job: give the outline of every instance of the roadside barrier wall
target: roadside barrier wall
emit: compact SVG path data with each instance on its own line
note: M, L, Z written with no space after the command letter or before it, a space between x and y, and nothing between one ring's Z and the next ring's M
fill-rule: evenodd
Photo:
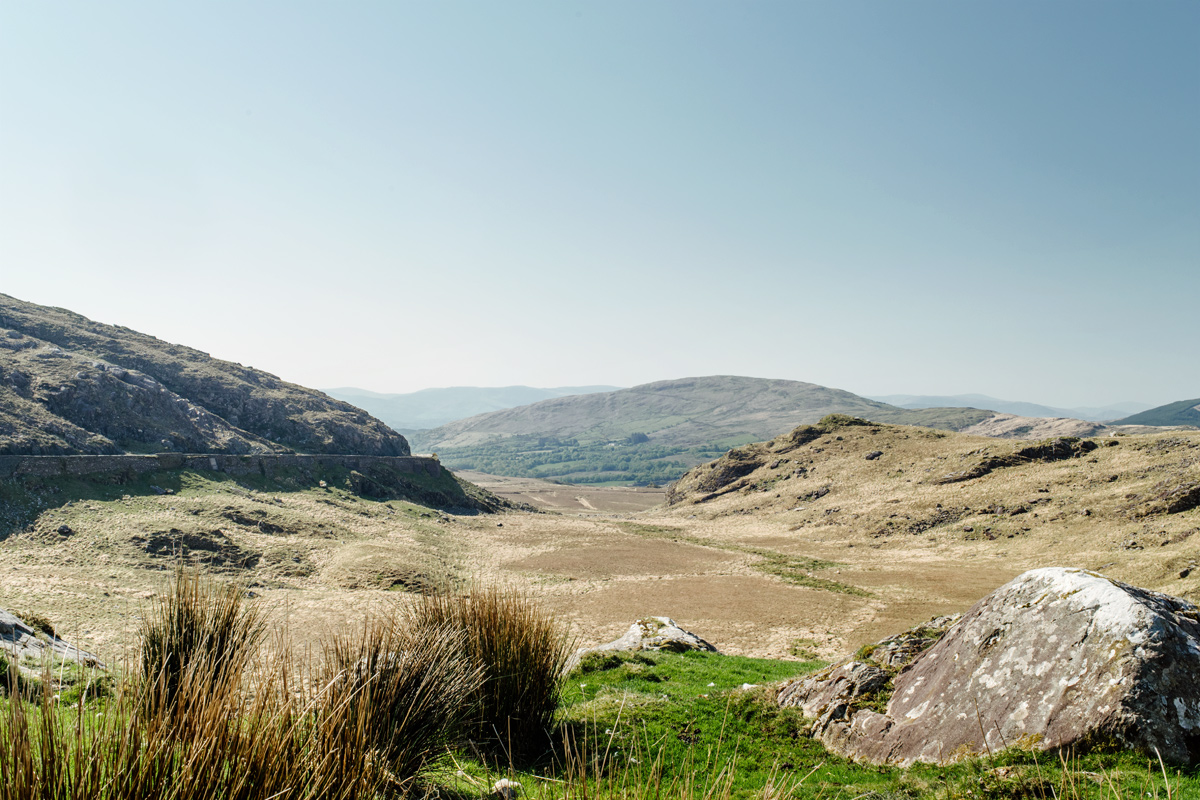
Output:
M103 474L136 474L165 470L188 470L221 472L233 475L259 474L270 477L277 472L291 468L338 467L360 470L374 466L388 467L398 472L415 474L422 473L438 478L442 471L440 463L434 458L418 456L402 457L340 455L308 455L294 454L264 455L190 454L163 453L146 455L5 456L0 456L0 478L25 477L88 476Z

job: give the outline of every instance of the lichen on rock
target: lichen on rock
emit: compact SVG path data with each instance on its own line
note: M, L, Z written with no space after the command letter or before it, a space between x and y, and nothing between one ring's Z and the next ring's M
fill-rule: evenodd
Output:
M843 664L780 689L779 703L798 707L816 720L812 733L832 750L857 760L906 766L916 761L940 763L996 751L1020 743L1046 749L1082 751L1100 744L1132 748L1175 764L1200 764L1200 623L1196 606L1184 600L1132 586L1081 569L1047 568L1026 572L979 602L932 646L918 653L892 679L892 693L886 704L858 702L847 679L870 680L868 665ZM869 653L874 659L884 642Z

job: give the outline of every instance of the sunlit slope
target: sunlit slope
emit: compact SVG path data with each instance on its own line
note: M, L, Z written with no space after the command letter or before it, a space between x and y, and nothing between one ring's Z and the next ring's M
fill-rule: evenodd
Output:
M1196 398L1163 405L1125 418L1113 423L1117 425L1174 426L1191 426L1200 427L1200 398Z
M169 343L123 327L100 324L67 310L40 306L0 294L0 454L78 454L173 451L178 452L248 453L282 451L371 455L408 455L408 441L366 412L314 390L289 383L263 371L217 359L194 349Z
M961 549L1022 564L1058 564L1102 570L1133 582L1195 599L1200 593L1194 572L1200 554L1200 432L1093 438L1060 438L1034 442L992 439L904 426L881 425L847 417L832 417L768 441L738 448L690 471L668 491L668 503L675 513L711 517L752 516L785 524L799 542L821 542L830 547Z
M554 399L465 419L413 436L418 449L436 451L449 466L508 475L564 478L577 481L662 481L676 478L688 467L718 455L730 447L767 438L834 413L846 413L889 422L903 422L956 429L993 417L993 412L974 409L900 409L840 390L803 382L728 376L711 376L645 384L625 390Z

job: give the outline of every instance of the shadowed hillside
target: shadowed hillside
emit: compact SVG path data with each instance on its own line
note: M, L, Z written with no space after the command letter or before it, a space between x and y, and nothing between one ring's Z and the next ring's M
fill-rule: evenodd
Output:
M124 452L203 452L222 453L297 452L400 456L410 454L407 440L364 411L310 389L289 383L263 371L216 359L205 353L120 327L101 324L67 310L40 306L0 294L0 454L112 454Z

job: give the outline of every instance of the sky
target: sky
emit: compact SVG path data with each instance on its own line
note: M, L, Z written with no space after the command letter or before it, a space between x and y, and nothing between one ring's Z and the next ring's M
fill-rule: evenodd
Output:
M713 373L802 380L865 394L981 394L1069 407L1133 400L1154 404L1200 396L1196 318L1200 297L1200 2L1032 0L524 2L9 2L0 1L0 292L142 331L317 388L355 386L386 393L458 385L622 385Z

